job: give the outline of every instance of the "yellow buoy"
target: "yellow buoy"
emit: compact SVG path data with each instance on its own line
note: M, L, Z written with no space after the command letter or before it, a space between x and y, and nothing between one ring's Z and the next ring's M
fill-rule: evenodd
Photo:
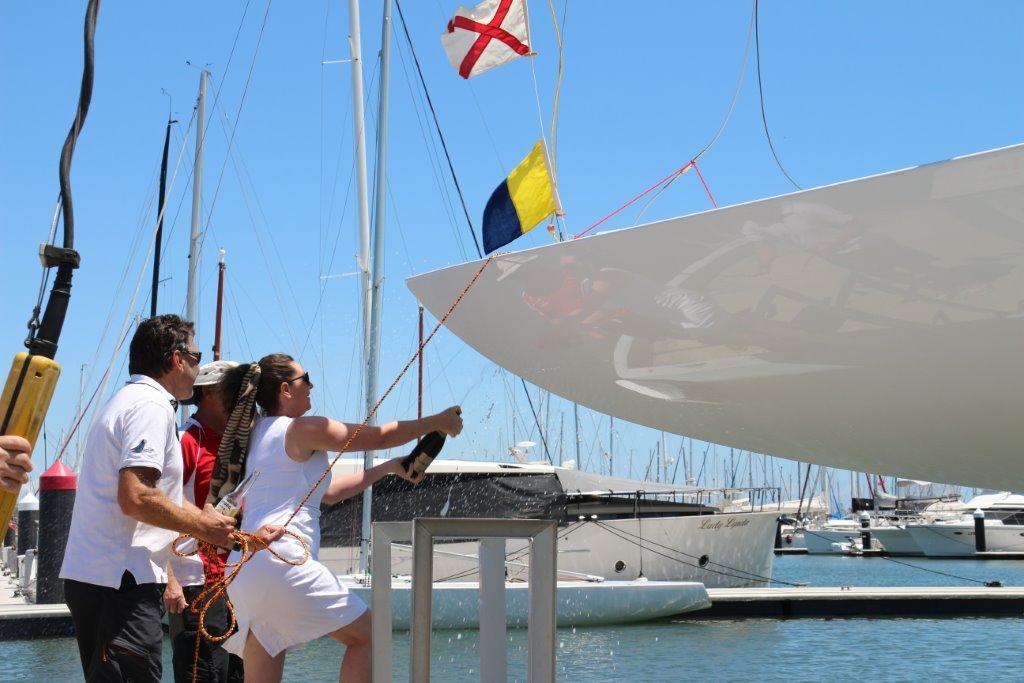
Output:
M55 361L44 356L20 352L15 357L0 399L0 421L4 425L3 434L22 436L34 445L49 407L60 373L60 365ZM17 494L0 492L0 529L6 529L17 501Z

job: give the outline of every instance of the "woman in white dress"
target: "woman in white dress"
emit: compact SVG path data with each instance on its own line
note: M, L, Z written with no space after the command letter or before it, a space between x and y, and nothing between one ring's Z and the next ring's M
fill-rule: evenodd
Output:
M267 524L285 525L294 509L300 508L286 528L304 539L310 550L310 559L295 567L266 552L257 553L241 570L228 590L238 621L238 631L225 644L225 648L244 658L246 681L281 681L286 650L326 635L347 646L340 669L340 681L369 681L371 624L366 604L350 592L331 571L317 561L320 537L319 519L321 502L332 504L357 494L389 474L415 481L396 458L356 474L327 476L305 503L303 498L328 467L327 451L341 451L358 426L304 413L311 409L309 375L296 360L286 354L272 354L253 364L236 367L221 382L228 409L244 416L254 401L263 410L250 431L245 471L261 473L245 496L242 530L256 529ZM363 427L348 446L348 451L382 450L399 446L435 430L454 437L463 430L459 407L452 407L426 418ZM288 535L270 545L275 552L295 562L302 559L304 550L295 538ZM237 561L237 551L228 561Z

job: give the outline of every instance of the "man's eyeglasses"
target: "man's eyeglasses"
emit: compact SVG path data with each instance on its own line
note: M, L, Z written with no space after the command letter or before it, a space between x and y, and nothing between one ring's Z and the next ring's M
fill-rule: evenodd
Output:
M291 383L300 380L304 381L308 385L312 386L312 382L311 382L309 373L307 370L304 374L286 381L286 383Z
M187 356L193 360L195 365L200 365L202 357L202 351L196 351L194 352L185 348L180 348L182 349L177 349L180 353Z

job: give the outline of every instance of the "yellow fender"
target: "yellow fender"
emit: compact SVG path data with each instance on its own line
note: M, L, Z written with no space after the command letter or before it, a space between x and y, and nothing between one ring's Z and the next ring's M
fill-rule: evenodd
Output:
M0 423L6 424L2 434L22 436L34 446L46 415L60 374L60 365L55 361L44 356L20 352L15 356L0 399ZM17 494L0 492L0 530L6 529L17 502ZM11 405L19 380L21 384L16 403Z

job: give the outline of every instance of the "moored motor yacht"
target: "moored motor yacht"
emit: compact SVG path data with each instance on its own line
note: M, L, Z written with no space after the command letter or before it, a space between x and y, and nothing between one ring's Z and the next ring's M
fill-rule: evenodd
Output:
M925 481L900 479L895 483L899 495L889 494L881 490L875 490L870 498L853 497L851 507L856 515L854 519L835 519L823 524L805 524L804 535L813 549L808 552L843 554L853 549L862 552L865 532L870 534L870 550L881 551L893 556L920 556L924 553L907 529L908 523L929 523L939 520L953 520L959 516L964 507L953 487Z
M778 513L765 490L755 489L744 512L725 513L715 504L719 491L610 477L550 465L436 460L418 486L393 477L374 485L372 515L373 521L402 521L431 517L510 518L553 519L559 523L558 571L599 577L606 580L697 581L709 587L767 586L772 570L774 537ZM347 500L323 512L320 560L340 575L353 574L358 570L358 533L362 500ZM434 577L437 581L471 579L477 575L477 542L457 539L435 543ZM525 576L528 549L525 541L507 541L507 571L510 578ZM392 552L394 574L411 573L411 548L395 545ZM356 470L362 463L343 458L335 467L340 471Z
M937 522L928 524L909 524L907 529L926 557L976 557L976 542L974 520L968 515L956 521ZM996 519L985 519L986 553L1024 553L1024 524L1008 524Z
M995 492L976 496L961 505L965 511L957 518L932 521L928 523L911 523L907 525L907 530L927 557L975 557L977 549L974 517L970 510L981 510L984 515L985 539L985 551L992 553L1024 553L1024 495L1007 492Z
M845 552L842 548L843 544L850 544L860 539L861 525L856 521L844 518L826 520L821 526L811 526L803 529L804 541L809 554L840 554Z

